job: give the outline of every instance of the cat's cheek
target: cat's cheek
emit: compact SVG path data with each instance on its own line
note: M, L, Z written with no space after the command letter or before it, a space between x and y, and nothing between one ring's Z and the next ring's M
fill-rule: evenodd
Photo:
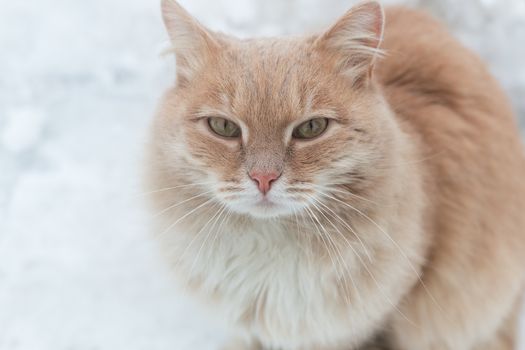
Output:
M235 176L234 175L235 170L240 168L241 164L240 155L240 147L238 143L232 142L222 142L217 140L212 136L205 136L197 134L190 134L187 139L187 143L186 147L194 160L210 171L217 174L219 178Z

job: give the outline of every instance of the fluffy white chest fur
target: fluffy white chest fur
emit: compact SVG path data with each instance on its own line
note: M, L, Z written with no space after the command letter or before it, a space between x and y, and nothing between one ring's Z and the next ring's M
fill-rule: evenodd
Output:
M370 337L387 311L398 302L403 289L396 287L403 276L415 277L406 264L400 264L394 271L387 261L378 261L371 251L372 261L359 250L358 242L335 243L325 238L320 244L310 244L318 234L314 229L303 228L274 221L262 221L245 224L234 223L226 224L209 234L191 234L173 235L169 245L173 250L169 253L176 265L176 269L194 292L207 302L213 304L213 309L228 324L238 325L241 332L261 340L267 348L301 349L308 344L336 348L337 344L357 344ZM312 249L319 249L320 245L326 249L313 254Z

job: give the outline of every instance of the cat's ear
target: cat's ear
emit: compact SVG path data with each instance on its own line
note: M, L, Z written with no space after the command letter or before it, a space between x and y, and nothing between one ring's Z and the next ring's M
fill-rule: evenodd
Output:
M177 80L179 85L184 84L191 80L194 74L204 67L220 48L220 43L213 33L202 25L174 0L161 0L161 6L164 23L171 41L172 47L176 56L177 64Z
M372 73L373 66L376 58L382 54L380 46L383 37L384 25L384 11L382 6L376 1L368 1L356 6L351 9L324 33L315 40L314 45L316 49L329 53L337 70L351 78L354 83L370 77Z

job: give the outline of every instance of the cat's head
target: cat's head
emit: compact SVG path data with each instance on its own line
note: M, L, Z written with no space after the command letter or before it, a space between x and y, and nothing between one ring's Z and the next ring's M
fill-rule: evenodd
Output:
M383 31L383 10L377 2L367 2L353 8L323 34L296 38L242 40L209 31L172 0L163 0L162 5L164 19L177 60L177 83L167 94L159 112L155 136L161 165L172 183L194 189L194 194L220 202L233 211L259 217L271 217L289 215L315 204L332 187L366 181L382 158L387 147L385 127L387 121L385 104L372 79L372 69L377 58Z

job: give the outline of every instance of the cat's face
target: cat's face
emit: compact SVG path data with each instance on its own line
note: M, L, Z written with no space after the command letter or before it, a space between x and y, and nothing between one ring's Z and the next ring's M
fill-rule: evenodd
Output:
M323 36L297 39L267 39L242 41L211 33L198 24L173 2L167 0L164 4L164 16L177 54L178 66L178 84L167 96L160 114L165 149L163 162L172 164L173 176L186 183L201 184L199 192L225 205L233 211L259 217L291 215L312 206L324 205L318 200L332 187L362 181L381 156L381 124L384 105L369 80L370 67L381 33L381 10L372 3L350 12ZM354 28L354 33L344 33L349 27Z

